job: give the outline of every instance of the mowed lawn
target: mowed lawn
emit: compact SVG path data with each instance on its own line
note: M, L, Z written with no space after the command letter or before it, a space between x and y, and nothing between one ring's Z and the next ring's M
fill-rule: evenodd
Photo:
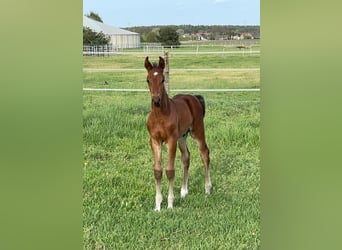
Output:
M260 88L260 72L259 68L260 62L260 55L249 55L245 56L239 55L210 55L174 55L169 57L170 69L170 85L174 89L235 88ZM146 72L144 68L144 60L147 55L117 55L108 57L84 57L84 82L83 86L89 88L118 88L141 89L146 89ZM159 60L157 55L150 56L151 62ZM106 70L115 69L115 71L94 71L94 69ZM195 70L200 68L200 72Z
M149 92L84 92L83 110L84 168L83 230L84 234L84 249L260 249L260 167L259 158L260 92L201 93L205 98L207 109L205 120L207 142L210 149L213 191L211 195L205 195L204 184L204 171L197 147L191 137L188 138L188 146L191 153L189 184L189 193L184 200L179 197L183 171L178 151L176 160L175 201L173 210L167 210L167 177L163 174L163 193L164 199L161 212L154 212L155 186L153 170L153 159L149 143L149 137L146 127L146 121L150 108ZM164 167L166 160L166 149L163 153ZM177 94L171 91L171 95Z

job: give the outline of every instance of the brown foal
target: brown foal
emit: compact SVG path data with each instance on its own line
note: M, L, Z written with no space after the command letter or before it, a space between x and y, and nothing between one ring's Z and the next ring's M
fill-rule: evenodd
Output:
M159 64L153 66L149 61L148 57L145 58L145 67L148 73L147 80L151 96L151 111L148 118L147 126L150 136L150 143L154 158L154 174L156 182L156 187L155 210L160 212L162 199L161 185L162 173L162 144L165 143L168 151L168 159L165 173L169 181L168 192L168 208L172 209L174 198L173 188L175 172L174 163L176 154L177 142L181 153L181 158L184 168L183 180L181 190L181 197L184 198L188 192L188 173L190 161L190 153L186 144L186 139L189 132L195 140L198 145L205 170L205 192L209 194L212 188L209 165L210 160L209 153L205 138L204 122L205 106L203 96L183 95L177 95L170 99L167 94L164 87L164 79L163 72L165 65L164 59L159 56Z

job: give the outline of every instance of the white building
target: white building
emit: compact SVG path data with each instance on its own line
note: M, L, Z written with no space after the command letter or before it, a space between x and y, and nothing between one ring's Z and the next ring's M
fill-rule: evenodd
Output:
M138 33L132 32L112 26L99 22L85 16L83 16L83 26L91 29L96 32L102 32L106 35L110 37L110 42L109 42L113 47L118 48L135 48L140 47L140 34Z

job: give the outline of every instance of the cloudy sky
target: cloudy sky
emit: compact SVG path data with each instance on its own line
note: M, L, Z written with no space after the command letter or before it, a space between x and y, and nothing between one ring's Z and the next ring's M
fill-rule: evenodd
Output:
M98 13L104 22L111 25L121 27L157 25L177 25L181 24L202 25L260 25L260 0L175 0L171 1L155 0L118 0L114 1L108 0L83 0L83 14L87 14L91 11Z

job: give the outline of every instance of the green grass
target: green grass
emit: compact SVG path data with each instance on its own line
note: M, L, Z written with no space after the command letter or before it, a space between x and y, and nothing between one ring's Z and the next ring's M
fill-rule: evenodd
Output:
M260 87L260 71L185 71L174 71L170 70L170 85L172 89L217 88L253 88ZM84 87L91 88L124 88L147 89L146 78L146 71L134 71L126 72L122 71L120 72L84 72ZM105 85L105 81L109 84Z
M246 53L244 56L239 54L201 54L195 55L171 54L169 58L170 69L176 68L180 69L185 68L193 68L191 69L200 68L256 68L260 67L260 54L250 54ZM84 68L133 68L140 69L144 67L144 58L148 55L138 54L136 55L124 55L102 56L84 56L83 59ZM151 61L158 61L158 56L163 56L163 54L159 55L149 55Z
M234 55L212 55L174 55L169 58L170 68L170 84L171 88L176 89L180 88L184 89L201 88L256 88L260 87L260 71L201 71L175 70L176 69L188 69L209 68L213 69L232 68L258 68L260 64L260 55L254 55L240 56ZM96 72L84 71L84 87L99 88L134 88L147 89L146 82L146 73L143 66L145 55L116 55L107 57L84 57L84 68L99 68L104 69L108 68L125 69L141 69L141 71ZM159 57L155 55L150 57L152 61L157 61ZM103 85L106 80L110 85Z
M189 183L189 195L184 199L180 199L180 192L182 169L179 153L177 151L174 210L170 211L166 209L167 182L164 174L163 183L164 200L161 213L153 211L155 191L152 154L148 143L149 137L146 127L146 119L150 109L149 93L102 93L84 92L83 122L84 130L84 196L83 211L84 249L258 249L260 245L260 215L259 184L260 178L259 167L259 127L260 115L259 108L260 100L259 93L203 93L207 106L205 121L207 141L211 152L211 160L213 192L210 196L204 194L204 173L198 150L192 139L188 139L191 161Z

